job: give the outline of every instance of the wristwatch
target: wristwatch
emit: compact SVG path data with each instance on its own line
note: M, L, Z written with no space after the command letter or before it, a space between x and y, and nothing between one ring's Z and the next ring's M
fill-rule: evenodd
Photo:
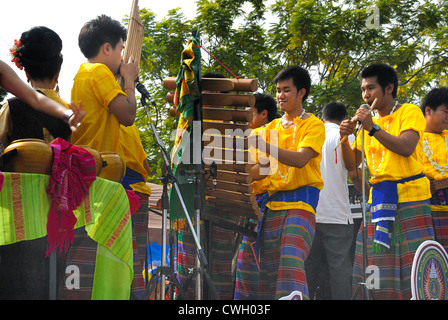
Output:
M372 136L378 131L382 129L376 124L375 123L372 127L372 128L369 132L369 136Z

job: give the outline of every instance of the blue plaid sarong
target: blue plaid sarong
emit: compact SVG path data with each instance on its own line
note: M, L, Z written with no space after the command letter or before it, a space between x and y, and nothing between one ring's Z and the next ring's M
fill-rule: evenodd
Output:
M261 238L263 225L263 221L264 215L267 210L266 206L268 202L274 201L279 202L304 202L310 205L315 211L318 203L319 195L320 191L318 188L310 186L305 186L293 190L279 191L269 196L269 193L258 194L255 198L260 209L263 214L262 218L258 221L257 230L257 239L255 243L253 243L252 248L254 252L255 258L258 262L258 259L260 251Z
M374 243L384 246L389 249L390 248L392 228L395 218L397 209L398 199L397 185L400 183L404 183L424 177L425 176L422 172L421 174L395 181L383 181L373 185L372 188L372 204L371 206L372 222L376 224Z

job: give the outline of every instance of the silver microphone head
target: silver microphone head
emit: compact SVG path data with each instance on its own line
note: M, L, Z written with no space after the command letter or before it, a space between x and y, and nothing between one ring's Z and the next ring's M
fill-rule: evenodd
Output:
M370 109L368 105L367 104L363 104L359 107L361 108L369 110Z

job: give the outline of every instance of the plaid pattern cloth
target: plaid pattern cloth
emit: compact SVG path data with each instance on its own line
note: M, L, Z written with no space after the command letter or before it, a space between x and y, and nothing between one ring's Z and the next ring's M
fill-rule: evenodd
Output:
M221 300L232 300L234 292L233 260L235 251L235 242L237 238L236 232L228 229L217 224L211 223L211 239L204 237L206 229L201 223L200 239L202 248L206 251L205 239L210 240L210 253L207 258L209 265L209 274L215 288L218 293ZM197 251L193 236L191 232L188 224L184 224L178 228L178 265L177 270L180 283L183 287L190 274L188 269L196 267ZM188 299L196 300L196 275L191 280L188 288L184 288ZM227 222L239 223L239 217L226 217ZM211 295L211 299L215 298ZM206 285L205 281L202 282Z
M445 249L448 253L448 211L438 211L432 210L432 216L434 227L435 237L436 241L440 243Z
M375 230L375 226L371 222L371 216L367 213L367 249L368 265L374 265L379 267L379 280L375 279L379 288L375 290L375 297L380 300L384 299L389 300L407 300L411 299L411 274L413 259L416 251L421 243L427 240L434 240L434 232L429 201L416 201L418 202L399 203L393 229L392 241L390 249L384 249L379 252L372 250L372 243ZM362 225L357 235L353 276L353 284L355 289L359 282L363 282L363 252Z
M84 228L80 228L75 231L75 240L67 255L66 265L76 265L80 271L80 288L75 290L70 290L65 287L62 289L60 298L64 300L90 300L92 296L93 283L94 279L97 248L98 244L88 236ZM145 194L137 193L140 197L141 207L132 215L133 233L132 240L134 277L131 286L131 300L140 300L144 298L145 284L142 273L145 256L147 230L149 209L148 210L149 196Z
M255 259L251 249L250 238L246 238L239 253L239 258L236 279L235 299L257 299L268 300L279 299L289 295L294 291L301 291L303 299L309 300L304 263L309 253L314 236L315 226L315 217L313 213L302 209L295 209L275 211L269 209L264 216L264 222L259 266L261 271L257 273L258 266L254 265Z
M149 195L137 192L136 193L140 198L140 208L132 215L133 231L134 274L134 278L131 287L131 299L140 300L144 298L145 286L145 282L143 276L143 271L145 259L147 243L149 208Z
M431 204L432 215L434 226L435 238L445 249L448 253L448 210L446 210L448 202L448 188L444 188L437 191L433 194L431 200L430 198Z

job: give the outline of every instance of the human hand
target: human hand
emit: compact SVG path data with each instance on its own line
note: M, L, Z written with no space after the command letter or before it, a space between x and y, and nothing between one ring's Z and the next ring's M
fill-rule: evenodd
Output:
M77 105L76 103L72 102L70 104L70 108L73 112L73 114L70 118L68 122L70 129L74 132L75 132L81 123L83 118L84 118L86 113L85 112L82 108L82 104L80 100Z

